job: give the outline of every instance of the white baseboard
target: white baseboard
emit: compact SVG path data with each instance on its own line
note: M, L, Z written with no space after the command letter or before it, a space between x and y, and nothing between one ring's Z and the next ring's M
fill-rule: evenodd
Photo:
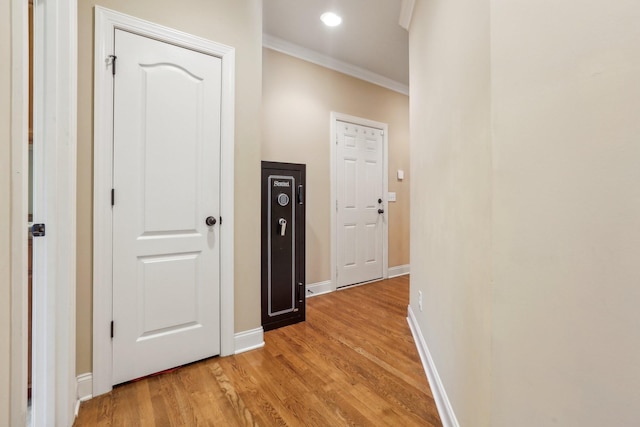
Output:
M429 382L440 417L444 427L460 427L458 422L435 365L425 340L411 307L409 305L407 319L426 374Z
M306 297L309 298L324 294L330 293L334 291L333 285L331 279L326 281L320 282L306 285ZM404 265L393 267L388 268L388 278L392 278L401 276L406 275L410 273L410 265L406 264L408 265ZM369 283L370 282L359 283L358 285ZM346 288L351 286L346 286Z
M75 416L77 417L79 410L81 402L83 402L92 399L93 387L93 382L92 373L83 373L85 374L78 375L76 379L76 399Z
M328 293L333 292L332 282L330 280L311 284L307 284L306 289L306 298L308 298Z
M262 327L258 328L241 332L235 334L234 338L235 344L235 350L234 354L237 354L256 349L264 347L264 331Z
M411 265L407 264L406 265L402 265L388 268L388 278L392 278L397 277L404 275L410 274L410 266Z

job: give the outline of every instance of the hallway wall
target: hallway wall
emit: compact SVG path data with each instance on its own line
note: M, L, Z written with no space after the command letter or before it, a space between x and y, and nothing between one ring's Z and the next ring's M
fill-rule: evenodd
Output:
M557 425L567 427L640 425L640 309L640 26L640 3L634 0L620 0L604 3L595 0L535 1L491 0L491 20L493 127L493 256L492 425L497 427Z
M417 1L410 30L411 169L413 173L411 192L411 308L417 319L461 426L486 427L490 426L491 384L491 165L489 22L489 0L435 0L431 1ZM422 292L423 310L418 307L418 292Z
M410 32L411 72L411 154L413 175L411 219L411 304L460 425L504 427L639 425L640 415L637 398L640 392L640 262L640 119L640 27L640 3L626 0L605 4L595 0L540 1L486 0L417 0ZM424 313L418 309L418 290L426 297Z
M341 73L264 47L263 52L263 124L262 154L263 160L307 163L307 173L307 283L311 284L330 280L330 118L331 110L388 124L389 166L389 191L397 192L397 202L388 203L389 239L389 267L409 265L409 188L411 176L409 168L409 102L407 96ZM405 179L399 182L395 176L398 169L405 170Z

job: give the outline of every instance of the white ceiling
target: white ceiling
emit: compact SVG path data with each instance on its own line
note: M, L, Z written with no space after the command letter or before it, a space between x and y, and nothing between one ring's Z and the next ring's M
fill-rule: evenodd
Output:
M409 75L408 52L408 32L398 24L403 0L263 0L263 18L264 46L272 48L332 68L404 93L408 92ZM341 16L343 20L339 27L327 27L319 20L320 14L329 10Z

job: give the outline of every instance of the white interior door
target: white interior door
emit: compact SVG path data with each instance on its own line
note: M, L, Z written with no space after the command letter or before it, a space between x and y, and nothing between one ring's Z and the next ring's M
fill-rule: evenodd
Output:
M117 29L115 35L116 72L114 78L113 263L113 384L119 383L215 355L220 353L219 244L219 224L207 225L219 218L220 180L220 138L221 62L219 58Z
M383 186L383 130L340 121L337 121L337 145L336 158L337 176L336 180L337 192L337 287L341 287L383 278L383 223L384 219Z

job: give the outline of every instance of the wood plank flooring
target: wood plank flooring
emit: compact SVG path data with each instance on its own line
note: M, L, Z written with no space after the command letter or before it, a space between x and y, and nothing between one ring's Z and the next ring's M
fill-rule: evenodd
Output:
M112 392L83 403L74 426L394 426L442 426L435 404L406 320L409 290L409 276L403 276L307 299L307 322L265 332L265 348L225 358L213 358L179 368L173 371L116 387Z

